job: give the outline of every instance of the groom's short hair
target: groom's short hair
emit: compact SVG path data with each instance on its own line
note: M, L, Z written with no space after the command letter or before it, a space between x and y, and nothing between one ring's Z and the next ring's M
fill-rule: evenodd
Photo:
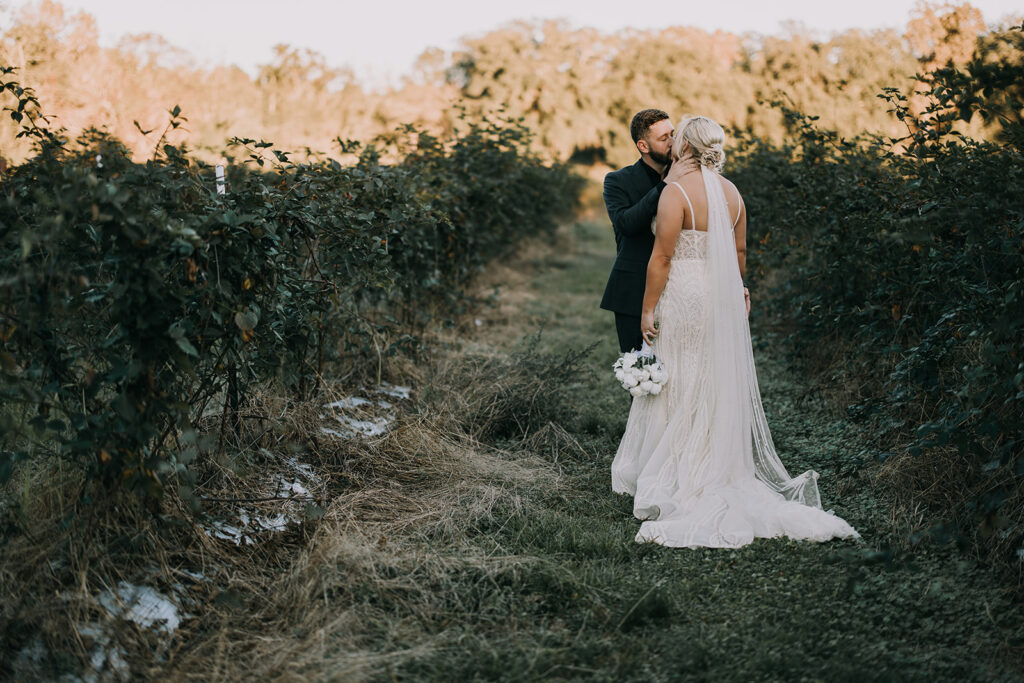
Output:
M652 125L662 120L671 118L665 111L658 109L645 109L636 113L632 119L630 126L630 131L634 144L644 137Z

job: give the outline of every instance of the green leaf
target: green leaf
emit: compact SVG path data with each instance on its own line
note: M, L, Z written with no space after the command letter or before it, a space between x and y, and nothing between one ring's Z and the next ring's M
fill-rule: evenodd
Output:
M183 337L176 340L177 346L188 355L198 358L199 354L195 346Z

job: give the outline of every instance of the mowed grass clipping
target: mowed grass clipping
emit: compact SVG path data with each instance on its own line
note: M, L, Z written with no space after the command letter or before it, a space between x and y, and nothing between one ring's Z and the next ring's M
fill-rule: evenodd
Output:
M562 228L555 244L530 246L517 258L491 268L480 284L481 292L498 290L495 301L438 338L429 363L397 362L388 369L392 380L413 384L415 401L387 435L362 441L319 442L315 453L302 456L324 476L329 490L323 516L257 550L210 542L166 555L167 564L196 571L198 561L217 586L183 624L170 649L129 648L133 674L180 680L340 680L877 681L1012 680L1024 675L1020 662L1023 619L988 569L952 547L920 546L913 555L876 553L894 534L887 501L868 473L840 466L860 447L856 428L844 423L780 361L769 337L758 328L756 353L765 405L780 455L791 470L818 469L824 503L859 528L864 542L801 543L784 539L759 540L740 550L689 550L637 544L630 499L611 493L609 467L629 410L628 398L609 373L617 353L612 315L597 308L615 248L607 222L596 220Z

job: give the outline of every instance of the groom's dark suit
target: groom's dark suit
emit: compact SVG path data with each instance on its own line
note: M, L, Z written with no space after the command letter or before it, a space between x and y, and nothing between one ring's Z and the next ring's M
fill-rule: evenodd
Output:
M654 237L651 231L651 220L656 214L661 192L665 185L657 171L640 159L635 164L607 174L604 181L603 197L614 231L617 247L617 255L599 307L615 313L620 350L624 352L641 346L640 318L646 281L646 271L653 247Z

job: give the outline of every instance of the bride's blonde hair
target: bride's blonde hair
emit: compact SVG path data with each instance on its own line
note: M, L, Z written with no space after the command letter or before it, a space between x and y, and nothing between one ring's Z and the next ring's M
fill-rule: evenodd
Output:
M693 154L700 164L721 173L725 158L724 145L726 136L722 127L714 120L704 116L686 116L677 125L673 145L673 153L676 158L681 157L684 143L689 143L693 150Z

